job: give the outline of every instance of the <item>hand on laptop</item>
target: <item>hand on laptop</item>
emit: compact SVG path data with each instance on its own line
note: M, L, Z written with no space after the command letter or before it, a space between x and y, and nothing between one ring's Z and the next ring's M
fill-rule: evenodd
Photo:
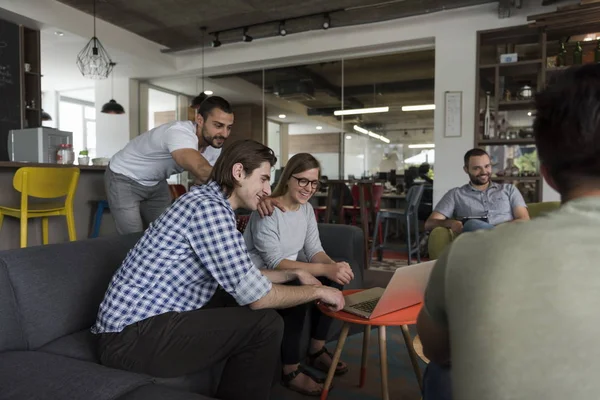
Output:
M295 273L297 278L301 283L303 285L307 285L322 286L322 284L318 279L308 272L304 270L300 269L294 270Z
M345 304L345 300L343 295L341 291L335 288L325 286L318 287L319 301L325 305L333 311L339 311L344 308Z
M325 276L332 281L342 285L345 285L349 283L354 279L354 274L349 264L345 262L339 262L332 264L327 264L326 269Z

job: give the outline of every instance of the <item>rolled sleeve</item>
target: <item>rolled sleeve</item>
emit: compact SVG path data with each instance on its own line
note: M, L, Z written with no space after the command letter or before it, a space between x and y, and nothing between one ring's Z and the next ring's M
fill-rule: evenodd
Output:
M456 189L452 189L445 194L435 207L434 211L439 213L443 215L449 219L453 218L455 214L455 193Z
M237 229L235 218L233 211L213 202L207 201L199 205L197 213L192 217L187 239L202 264L208 271L214 280L241 305L249 304L259 299L271 290L271 285L268 279L261 274L251 261L246 245L241 234Z
M272 283L263 275L260 272L257 268L252 268L247 271L246 275L242 277L235 288L235 293L230 293L236 300L239 305L246 305L257 301L269 293L272 287Z

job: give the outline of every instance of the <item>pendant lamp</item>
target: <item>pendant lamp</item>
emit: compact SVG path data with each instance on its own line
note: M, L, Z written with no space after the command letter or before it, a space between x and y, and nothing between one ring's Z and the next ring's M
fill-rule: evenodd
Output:
M93 0L93 36L84 48L78 54L76 63L83 76L93 79L106 79L110 74L114 65L112 63L110 57L96 36L96 0Z
M202 89L198 95L192 101L190 107L195 109L199 109L200 105L208 96L204 90L204 61L205 39L206 27L201 27L202 36L202 42L201 65L202 85Z
M125 110L124 110L123 106L118 103L113 99L114 95L114 72L111 77L111 100L107 103L102 106L101 112L107 114L117 114L115 115L125 114ZM117 63L111 62L111 70Z

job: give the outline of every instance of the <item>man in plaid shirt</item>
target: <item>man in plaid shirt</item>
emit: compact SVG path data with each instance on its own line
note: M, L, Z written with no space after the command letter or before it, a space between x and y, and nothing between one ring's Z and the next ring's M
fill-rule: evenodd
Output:
M255 210L262 199L270 194L270 170L277 160L272 150L256 141L245 140L236 142L226 149L215 164L208 184L194 187L171 206L151 225L128 255L113 277L101 306L92 332L99 335L99 355L104 365L159 377L174 377L193 374L225 360L225 366L216 395L220 399L268 399L281 344L283 324L278 314L268 308L285 308L316 300L329 304L335 311L344 307L344 298L339 290L322 285L311 276L300 271L276 271L262 272L251 263L242 234L237 231L234 210L240 208ZM299 286L278 285L297 278L305 285Z

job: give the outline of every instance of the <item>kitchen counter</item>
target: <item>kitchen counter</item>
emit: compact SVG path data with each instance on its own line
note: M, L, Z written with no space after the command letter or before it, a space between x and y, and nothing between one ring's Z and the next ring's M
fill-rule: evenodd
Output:
M91 230L95 208L95 201L106 198L104 186L104 172L107 166L87 166L23 162L0 162L0 205L18 205L20 201L20 193L13 188L13 178L17 169L25 166L38 167L78 167L81 171L74 201L75 225L78 240L87 238ZM5 217L0 232L0 250L19 248L20 227L18 218ZM65 217L49 217L49 243L68 242L68 235ZM41 218L29 219L28 234L28 246L42 245ZM100 235L117 233L110 212L105 212L102 220Z
M105 171L106 167L107 166L81 165L74 164L70 165L64 164L46 163L24 162L0 161L0 168L5 167L13 168L30 167L77 167L81 170L86 170L95 171L93 170L101 171Z

